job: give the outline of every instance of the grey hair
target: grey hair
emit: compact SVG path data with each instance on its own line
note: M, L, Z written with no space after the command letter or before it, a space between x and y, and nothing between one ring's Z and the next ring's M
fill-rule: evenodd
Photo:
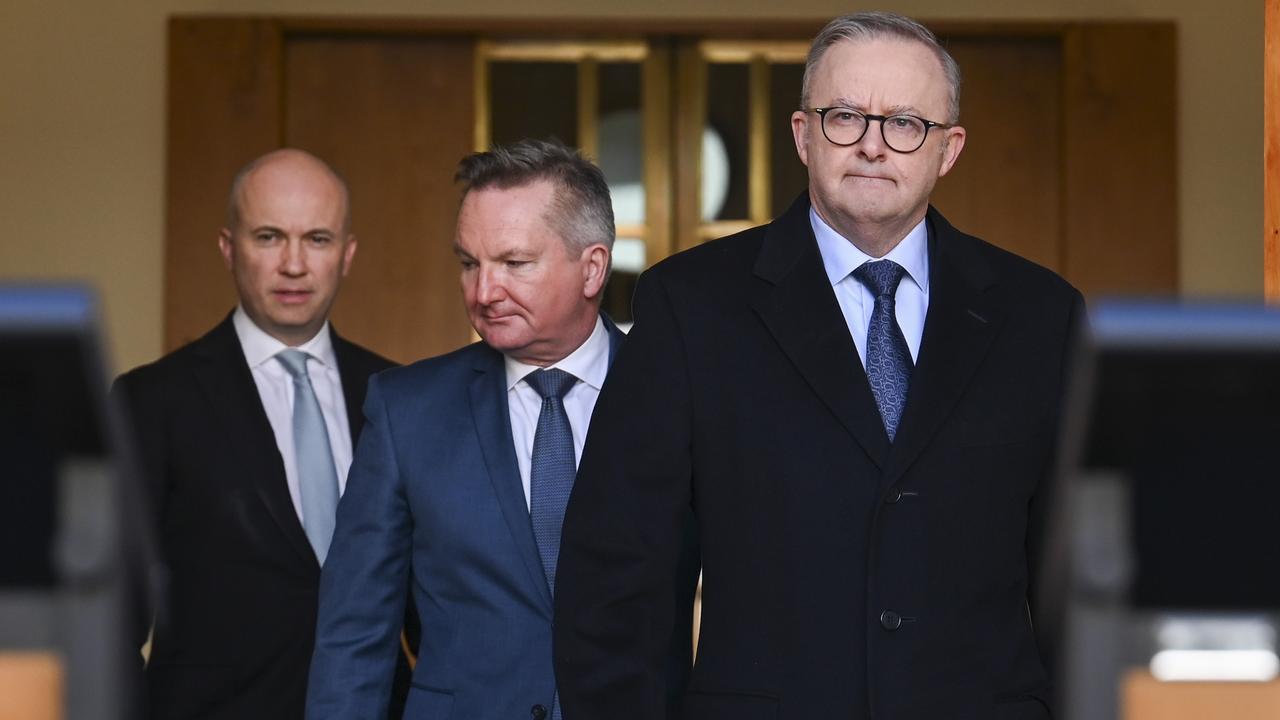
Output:
M459 164L454 180L464 184L463 200L470 191L491 188L506 189L525 186L540 180L551 181L556 187L555 199L545 217L571 252L579 252L598 242L612 249L615 235L615 222L608 184L601 170L577 151L555 140L524 139L517 142L467 156Z
M810 107L810 86L816 67L829 48L841 41L862 41L887 37L918 42L931 49L940 62L950 90L948 123L959 122L961 82L960 68L953 57L939 42L933 32L918 22L907 17L890 12L874 11L851 14L839 17L828 23L813 41L806 61L803 78L801 101L802 107Z
M313 154L295 148L282 148L267 153L252 160L239 169L233 179L228 197L226 213L226 228L234 232L241 220L240 197L248 177L261 167L280 158L291 156L302 158L317 165L325 171L338 185L344 206L341 232L345 236L349 234L351 229L351 207L349 190L345 179L326 162Z

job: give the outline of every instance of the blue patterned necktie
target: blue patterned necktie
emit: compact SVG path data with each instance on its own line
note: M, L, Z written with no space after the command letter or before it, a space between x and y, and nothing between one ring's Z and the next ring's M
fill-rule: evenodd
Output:
M285 350L275 356L292 377L295 389L292 419L293 438L304 530L320 564L324 564L333 534L339 494L338 479L324 418L307 370L308 353L297 350Z
M866 346L866 369L868 379L890 442L894 440L906 401L913 364L910 352L895 316L895 293L905 272L903 267L890 260L868 261L853 271L852 275L869 289L875 297L874 305L869 324Z
M530 510L533 529L549 589L553 592L564 513L576 473L575 449L570 425L563 403L563 398L578 379L570 374L558 369L533 371L524 379L543 399L534 439L531 461L530 486Z
M576 473L575 451L570 424L563 403L563 398L579 379L559 369L536 370L523 378L543 399L535 434L531 460L530 489L530 504L531 520L548 587L554 597L555 576L564 515ZM552 704L552 720L562 720L557 691Z

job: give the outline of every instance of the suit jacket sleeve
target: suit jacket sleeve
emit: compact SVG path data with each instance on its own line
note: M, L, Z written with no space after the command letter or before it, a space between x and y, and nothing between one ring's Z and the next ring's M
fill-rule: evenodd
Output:
M386 717L406 600L412 527L407 500L402 487L388 412L380 388L378 376L370 379L365 405L365 424L356 450L345 493L339 504L334 540L322 572L316 640L308 684L306 715L308 719L332 718L344 720Z
M691 500L691 416L690 395L678 322L658 275L652 270L641 278L634 300L636 323L616 358L597 404L563 528L556 586L554 649L557 683L565 716L579 720L666 717L671 688L672 638L688 638L689 608L697 562L690 562L689 527Z
M164 465L166 435L163 409L159 385L140 382L136 371L121 376L112 383L109 393L109 401L124 426L125 452L131 453L135 461L130 468L140 475L137 485L145 496L138 499L152 527L158 528L165 497ZM130 655L130 663L126 670L126 702L131 703L139 717L148 715L144 657L140 652L147 641L154 618L150 611L152 600L163 603L163 597L148 598L151 590L149 573L153 568L143 567L141 581L130 586L129 610L125 618L125 633L131 646L139 651Z
M139 369L116 378L110 389L110 400L116 407L127 428L132 448L136 450L149 510L157 520L162 517L166 494L165 465L167 432L163 402L163 388L160 382L145 382L139 374Z

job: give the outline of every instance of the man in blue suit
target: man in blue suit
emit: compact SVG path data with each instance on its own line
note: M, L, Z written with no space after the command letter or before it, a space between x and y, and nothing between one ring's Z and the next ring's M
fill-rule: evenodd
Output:
M319 619L307 697L307 718L384 718L409 582L423 630L404 718L411 720L442 718L559 718L551 648L552 601L561 522L592 411L611 358L624 337L599 309L609 268L615 226L607 184L599 169L573 151L553 142L524 141L463 159L456 178L465 185L455 239L466 311L482 342L373 377L368 386L365 429L358 445L321 582Z

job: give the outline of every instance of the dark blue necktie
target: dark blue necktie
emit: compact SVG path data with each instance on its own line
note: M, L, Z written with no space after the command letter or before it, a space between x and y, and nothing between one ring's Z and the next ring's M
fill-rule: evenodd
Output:
M853 276L867 287L876 297L868 328L865 363L868 379L890 441L894 440L906 401L913 364L909 350L895 316L895 293L905 272L904 268L890 260L868 261L853 271Z
M534 439L531 460L530 487L530 508L532 525L548 586L553 594L563 518L576 472L575 451L571 429L562 399L577 381L576 377L561 370L536 370L524 379L543 399Z
M571 428L562 400L578 379L561 369L536 370L524 378L543 399L535 434L531 460L530 489L530 508L532 525L548 586L554 597L555 577L564 515L576 473L575 452ZM552 720L562 720L557 691L552 704Z

